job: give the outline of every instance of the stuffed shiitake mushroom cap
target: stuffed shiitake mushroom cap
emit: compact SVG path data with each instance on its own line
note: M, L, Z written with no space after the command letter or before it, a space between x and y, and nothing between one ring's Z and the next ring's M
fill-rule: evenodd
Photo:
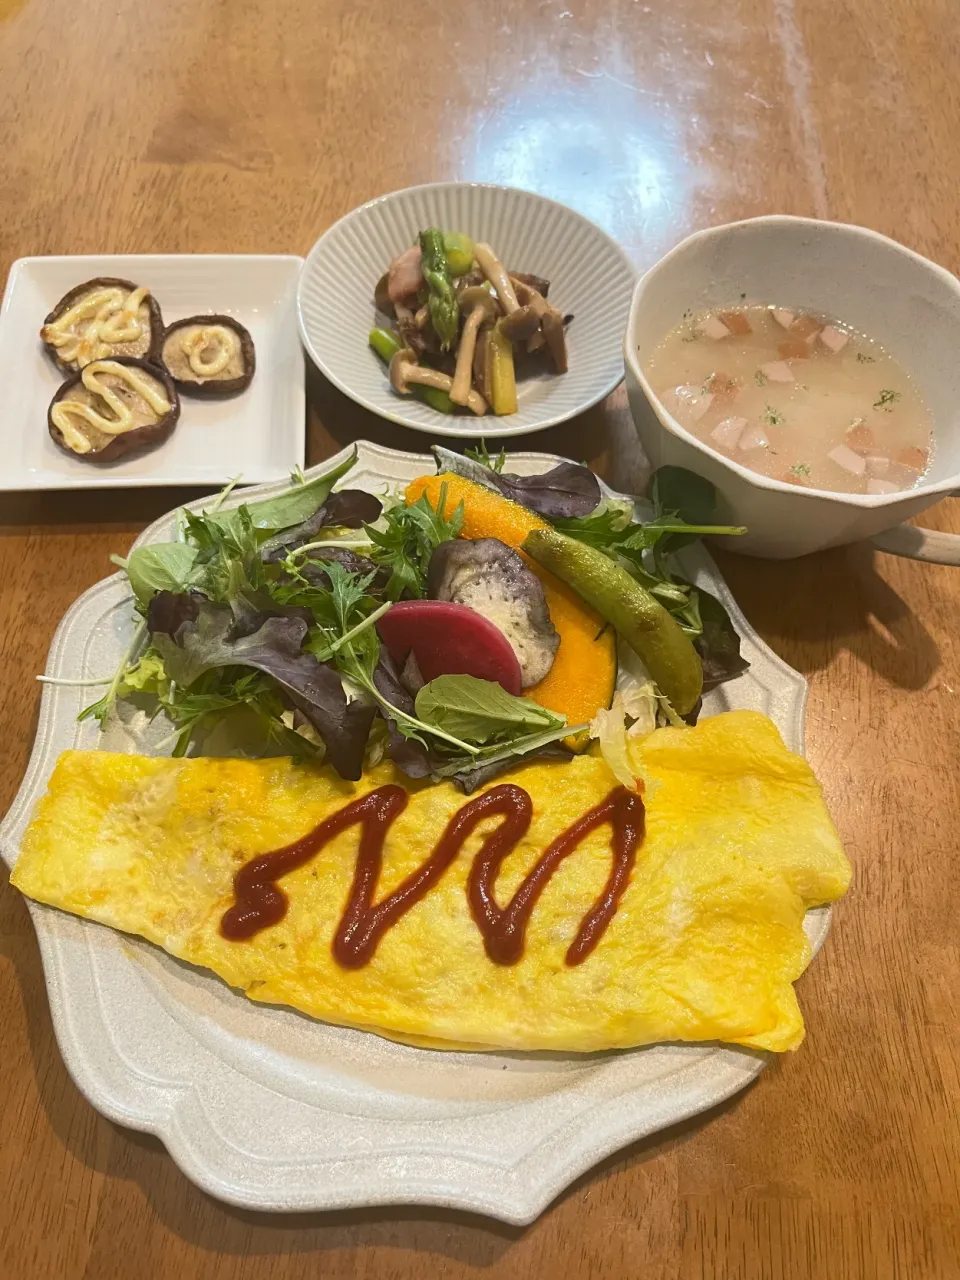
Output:
M100 277L82 283L68 292L46 317L40 336L47 350L61 369L76 372L92 361L118 357L132 357L154 361L158 358L163 332L163 321L159 305L147 287L120 278Z
M95 463L112 461L131 451L159 445L171 434L179 418L180 404L172 378L164 369L140 359L124 357L92 361L60 387L48 409L48 429L54 442L73 457Z
M196 396L224 396L244 391L254 376L256 361L253 341L245 327L233 318L225 315L210 314L193 316L173 323L164 331L161 347L161 360L181 393Z

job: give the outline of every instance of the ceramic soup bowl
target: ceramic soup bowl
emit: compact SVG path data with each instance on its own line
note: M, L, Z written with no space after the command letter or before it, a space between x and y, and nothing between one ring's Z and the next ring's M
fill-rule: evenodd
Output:
M712 481L718 492L723 520L749 529L735 549L765 558L789 558L870 537L881 550L940 563L960 564L960 537L900 524L960 487L960 281L946 270L878 233L860 227L787 216L768 216L717 227L692 235L660 260L637 284L629 316L624 353L630 409L645 451L653 468L667 464L685 467ZM715 451L684 429L659 400L643 372L656 345L691 312L771 302L800 311L828 313L879 342L915 378L931 410L935 443L930 467L915 489L880 495L851 494L794 486L756 473Z

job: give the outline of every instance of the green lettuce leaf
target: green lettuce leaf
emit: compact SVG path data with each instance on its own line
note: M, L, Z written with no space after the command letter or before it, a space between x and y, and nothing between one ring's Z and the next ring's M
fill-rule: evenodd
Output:
M529 699L508 694L499 684L463 674L440 676L427 684L418 692L415 704L418 718L457 737L482 746L492 743L563 728L566 720Z

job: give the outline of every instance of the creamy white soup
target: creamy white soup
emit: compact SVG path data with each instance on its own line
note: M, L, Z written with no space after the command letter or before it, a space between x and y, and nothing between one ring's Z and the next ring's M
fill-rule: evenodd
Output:
M764 475L798 485L841 492L883 494L913 488L929 465L932 443L931 416L917 385L903 367L872 339L835 319L763 305L699 315L672 330L652 353L645 371L653 389L675 419L710 448Z

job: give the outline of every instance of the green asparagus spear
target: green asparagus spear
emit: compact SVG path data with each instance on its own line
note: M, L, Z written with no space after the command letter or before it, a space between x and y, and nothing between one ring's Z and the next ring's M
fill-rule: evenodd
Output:
M419 239L422 257L421 269L429 290L428 306L432 324L444 350L448 350L456 344L459 325L459 306L447 264L443 231L437 228L429 228L420 232Z

